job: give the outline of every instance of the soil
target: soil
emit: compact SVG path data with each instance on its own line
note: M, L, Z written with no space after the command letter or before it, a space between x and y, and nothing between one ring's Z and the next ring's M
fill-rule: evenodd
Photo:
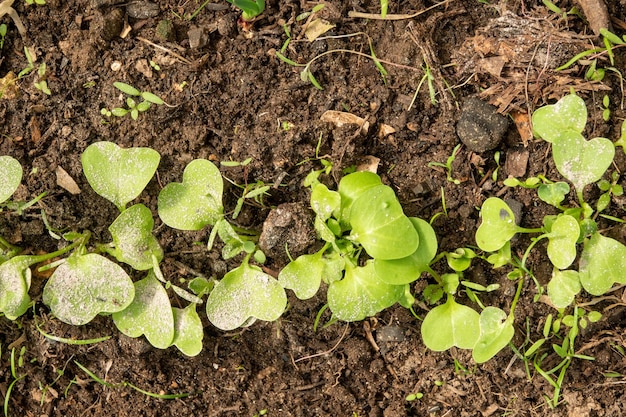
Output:
M503 178L543 175L558 180L547 143L532 138L522 124L510 123L495 149L476 153L462 145L451 167L458 184L446 180L446 173L429 162L445 162L459 141L455 128L464 102L474 96L493 104L500 113L518 118L574 89L587 101L590 120L586 135L618 139L624 117L619 78L609 70L603 82L586 82L582 65L557 74L553 69L599 41L582 19L572 14L565 21L537 0L450 1L415 18L391 21L347 17L351 10L378 14L380 2L328 0L318 15L335 26L313 43L303 33L308 20L295 18L318 3L301 0L268 0L266 10L248 31L238 21L238 12L217 2L187 19L203 2L161 0L156 7L144 1L130 7L112 0L47 0L46 6L28 6L19 1L13 5L28 29L28 39L22 39L8 16L1 18L10 27L0 56L0 77L27 67L24 46L33 47L37 66L45 61L49 96L36 89L37 70L26 76L0 100L0 155L11 155L21 161L26 175L14 199L27 201L45 191L46 197L21 215L5 210L0 217L2 236L29 253L54 251L62 244L47 233L41 212L54 229L91 230L93 243L111 241L107 228L117 215L117 209L93 192L82 174L80 155L89 144L105 139L123 146L150 146L163 156L157 174L138 200L154 210L157 236L165 251L164 271L171 280L193 278L196 272L220 278L232 265L195 242L206 242L209 232L180 232L161 225L156 214L156 198L163 185L181 179L185 164L198 157L218 162L253 160L245 167L221 167L223 175L238 185L260 181L273 186L262 204L246 203L236 223L260 231L273 208L289 202L301 212L310 198L301 182L311 170L322 168L317 156L333 162L333 172L323 180L334 186L346 168L377 160L377 172L394 188L407 214L429 219L443 210L440 190L444 190L446 213L433 222L442 251L473 245L481 202L493 195L519 202L524 227L538 227L551 209L531 190L504 187ZM314 332L313 323L326 298L323 291L311 300L299 301L290 293L290 307L277 323L258 322L242 330L225 334L206 321L203 353L190 359L174 348L157 350L142 338L132 339L118 332L109 317L99 317L87 325L75 328L54 319L40 299L46 276L34 272L31 294L36 308L16 321L0 320L1 353L0 390L4 398L12 381L11 351L25 350L7 406L11 416L255 416L564 416L622 416L626 407L623 385L626 372L622 288L609 300L580 297L604 314L602 320L586 328L577 339L577 351L596 360L574 359L563 381L559 406L548 406L555 388L507 348L485 364L475 365L468 351L431 352L420 341L420 320L398 305L364 322L334 324ZM515 348L540 339L546 316L557 311L535 299L538 287L528 279L516 312ZM119 80L162 97L169 105L153 106L136 120L102 116L101 108L124 107L125 99L112 84ZM515 288L505 269L495 270L477 260L465 278L483 284L500 283L501 289L482 297L484 303L508 310ZM310 66L323 91L300 79L301 67L291 66L276 57L288 38L282 26L288 25L292 39L282 54L301 64L336 48L360 53L332 52ZM527 262L543 286L552 272L540 243ZM338 126L320 119L328 109L350 113L367 121L369 129L353 124ZM390 1L390 14L409 14L434 5L430 0ZM84 346L54 342L40 334L36 326L55 336L76 339L112 336L104 342ZM626 20L625 1L606 1L618 34ZM63 168L76 182L81 192L75 195L57 184L56 168ZM233 211L242 189L231 185L226 191L226 211ZM122 385L123 381L155 394L189 394L179 399L158 399ZM625 242L624 226L599 221L609 235ZM278 271L287 261L279 255L268 258L267 270ZM609 94L612 112L609 122L602 121L603 95ZM383 77L369 57L371 46L389 74ZM624 69L625 49L615 48L615 68ZM545 370L560 362L555 353L546 349ZM624 154L618 149L614 168L622 173L626 167ZM623 218L623 201L617 200L608 214ZM428 68L436 103L432 103L428 80L416 91ZM114 385L95 383L77 364ZM310 225L290 238L306 243ZM414 312L422 318L429 307L419 300ZM529 242L519 239L513 251L523 250ZM426 277L415 284L416 294L428 283ZM382 126L392 126L394 133L379 135ZM563 0L558 7L569 10L576 4ZM479 308L460 293L457 301ZM409 402L406 397L417 392L424 397Z

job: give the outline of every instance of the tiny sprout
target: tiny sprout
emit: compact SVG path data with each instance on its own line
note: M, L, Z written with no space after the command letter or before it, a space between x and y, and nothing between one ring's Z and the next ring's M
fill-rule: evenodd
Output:
M132 119L137 120L139 113L147 111L151 106L152 104L161 105L165 103L159 96L147 91L141 91L134 87L125 83L119 82L115 82L113 85L119 90L128 95L131 96L126 99L126 104L128 108L117 107L110 110L102 108L100 112L103 116L110 117L110 116L123 117L130 113ZM135 101L132 97L135 97L143 99L139 102Z
M415 393L413 393L406 396L405 399L406 401L411 402L423 398L423 393L419 392Z

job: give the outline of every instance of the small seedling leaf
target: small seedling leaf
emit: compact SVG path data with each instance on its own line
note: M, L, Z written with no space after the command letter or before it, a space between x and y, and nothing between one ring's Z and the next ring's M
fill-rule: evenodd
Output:
M605 138L596 138L586 141L581 134L570 130L562 132L556 139L553 145L553 158L559 172L572 183L577 191L582 191L585 186L599 180L609 167L613 160L615 152L615 146L611 141Z
M43 302L49 306L53 314L63 322L74 325L82 325L91 321L99 313L114 313L125 309L133 300L135 292L132 281L126 272L117 264L100 255L92 253L84 255L72 255L55 270L44 288L43 295Z
M552 105L543 106L535 111L532 116L532 124L535 135L550 143L555 142L564 131L572 131L580 134L584 129L587 121L587 109L583 99L575 94L568 94Z
M382 282L376 274L373 263L369 261L362 267L347 266L344 279L332 282L329 286L327 296L328 304L335 318L348 322L359 321L372 316L396 303L404 297L405 285L392 285Z
M188 356L196 356L202 351L202 341L204 333L203 326L196 310L195 304L189 304L185 309L172 308L174 320L175 332L173 343L182 353Z
M444 351L454 346L464 349L472 349L477 343L480 333L480 317L479 313L469 307L457 303L452 296L448 296L446 303L436 307L429 312L424 319L421 328L421 332L424 343L428 348L434 351Z
M244 262L237 268L229 272L216 284L207 301L207 315L211 323L220 329L228 331L250 323L256 319L271 321L278 319L285 309L287 304L287 298L283 288L276 279Z
M22 167L18 161L12 157L5 154L4 156L0 156L0 178L4 178L0 182L0 204L9 199L17 189L21 181L23 173Z
M121 213L115 221L108 228L113 238L114 248L111 253L118 261L126 263L130 265L137 270L147 270L153 267L152 255L156 257L159 262L163 257L163 251L158 242L152 233L154 222L151 211L147 207L142 204L136 204Z
M422 272L428 271L430 263L436 255L438 246L437 239L435 232L427 221L417 218L410 217L410 220L419 236L419 245L416 251L411 255L402 259L387 260L375 259L374 263L376 274L383 282L394 285L401 285L410 283L418 279Z
M490 306L484 309L480 314L479 324L480 328L480 334L478 340L473 348L472 356L476 363L484 363L493 357L501 350L508 345L514 335L513 320L508 320L505 312L498 308Z
M172 345L175 333L175 327L174 316L167 292L156 278L152 270L145 278L133 284L135 296L131 304L125 309L112 315L117 328L127 336L135 338L144 335L151 345L160 349L164 349Z
M111 142L96 142L87 147L82 156L83 171L89 183L96 193L112 202L121 210L125 209L126 204L137 197L150 181L157 169L160 159L159 153L152 149L139 147L124 149Z
M623 271L626 271L626 246L611 238L603 236L596 231L590 238L585 240L584 247L579 264L579 273L580 281L584 289L591 294L597 296L605 294L615 282L620 283L626 283L626 276Z
M31 300L28 293L31 281L31 272L29 268L28 256L16 256L0 264L0 310L9 320L15 320L26 312L29 306Z
M555 207L560 208L560 203L564 200L566 195L569 193L570 189L569 185L564 182L555 182L557 183L545 184L540 185L537 191L539 198L543 201Z
M578 223L575 218L569 215L560 215L554 222L548 235L549 242L547 248L547 253L550 260L554 266L560 269L565 269L570 266L576 257L577 251L576 244L580 234L580 229Z
M188 164L184 171L182 183L171 183L165 186L161 191L158 198L158 214L165 224L176 229L187 230L199 230L206 226L215 224L222 216L223 208L222 204L223 182L219 169L210 161L202 159L196 159Z
M482 222L477 231L475 236L477 244L482 250L489 252L497 251L501 248L517 233L518 227L515 221L514 213L504 201L496 197L490 197L482 204L481 212Z
M361 244L369 255L376 259L400 259L411 255L417 250L419 242L419 236L408 217L403 212L394 192L389 186L379 185L365 191L352 205L351 213L352 237Z
M360 171L344 176L340 181L338 191L341 197L340 220L342 227L350 224L350 215L353 202L366 191L371 188L382 184L380 177L377 174L365 171Z
M278 276L279 283L285 288L293 290L295 294L299 299L304 300L311 298L316 294L320 286L325 267L325 263L322 257L324 252L320 252L313 254L301 255L293 261L286 265L280 272Z
M139 96L142 94L139 90L132 86L122 82L114 82L113 85L118 89L126 94L133 96Z
M568 270L562 271L554 268L551 281L548 283L547 288L548 295L553 305L559 309L565 308L572 304L576 295L581 291L581 285L578 272L573 270Z
M319 183L312 187L312 191L310 201L311 206L314 212L325 221L332 215L335 210L339 209L341 202L341 197L338 192L329 190L324 184Z
M148 102L151 103L155 104L160 105L164 104L164 102L161 98L154 94L150 92L141 92L141 97Z

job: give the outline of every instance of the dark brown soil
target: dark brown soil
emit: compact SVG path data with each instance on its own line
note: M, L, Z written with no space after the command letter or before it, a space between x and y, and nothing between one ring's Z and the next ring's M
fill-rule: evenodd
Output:
M512 198L521 203L524 227L538 227L550 208L531 190L506 188L501 181L509 175L558 178L546 143L521 136L513 122L496 150L476 154L462 146L451 172L462 184L447 182L445 172L429 167L428 162L444 162L459 141L455 129L464 98L479 95L505 111L530 111L563 95L573 86L587 102L590 114L589 135L617 139L624 116L619 79L611 72L602 83L588 84L581 68L558 75L551 70L596 42L582 19L571 15L567 24L536 0L500 1L453 0L418 17L392 22L347 17L350 10L378 13L380 2L328 0L319 15L336 26L327 35L337 36L309 43L296 16L315 7L316 2L267 0L267 10L248 33L237 23L237 10L202 10L191 21L181 17L193 13L202 2L160 1L157 16L142 18L128 16L126 6L110 0L47 1L46 6L13 5L28 28L28 39L23 41L7 15L1 19L10 27L0 58L0 77L27 67L23 46L32 46L38 63L46 62L50 97L35 89L36 70L20 81L16 96L0 98L0 155L11 155L21 161L26 175L14 199L26 201L45 191L46 198L20 216L5 210L0 216L1 235L28 252L55 251L60 243L48 235L41 217L42 209L53 228L93 231L93 242L109 241L107 228L117 215L115 208L92 191L81 171L80 155L89 144L104 139L125 146L151 146L163 156L157 174L139 199L155 211L157 194L163 185L180 179L185 165L196 157L220 161L253 159L249 167L221 168L223 175L238 184L260 181L276 185L262 207L247 203L237 221L242 226L260 230L271 208L283 203L309 203L302 181L309 171L320 168L315 149L335 165L328 184L337 182L343 169L379 157L378 174L395 189L407 214L429 219L442 209L440 189L444 189L447 214L434 221L441 251L474 244L480 204L490 195ZM477 366L468 351L430 352L420 340L420 321L398 305L363 323L336 323L315 333L312 323L325 301L324 293L307 302L290 297L290 308L277 323L259 323L238 332L224 334L205 321L204 350L195 358L187 358L175 349L157 350L144 340L121 336L108 317L99 317L87 326L73 327L53 319L39 299L46 277L35 274L31 291L36 308L15 322L0 319L0 392L4 397L13 379L10 368L12 348L26 348L8 404L10 416L254 416L265 410L269 416L621 416L626 408L623 303L608 300L595 305L605 316L578 337L578 352L595 357L594 361L574 360L564 380L560 405L552 410L545 399L553 395L553 387L507 348L487 363ZM157 236L165 251L164 272L172 277L193 278L193 271L219 277L228 269L223 260L193 243L207 240L208 232L180 232L161 225L155 213ZM532 302L538 288L529 279L517 309L515 347L540 338L546 314L557 312L541 302ZM99 109L124 105L114 81L122 81L161 96L169 106L154 106L137 118L104 118ZM332 53L316 61L311 68L323 91L300 79L300 71L275 57L286 39L283 24L289 25L292 39L284 55L301 64L328 50L345 49L370 54L370 44L389 73L384 79L368 57L347 53ZM500 282L502 288L482 301L508 310L516 286L506 278L507 271L493 270L478 261L466 276L480 283ZM516 61L507 61L498 77L481 68L481 58L496 56L485 39L516 47ZM337 127L319 119L326 110L346 111L369 121L367 133L352 125ZM126 387L107 387L92 380L76 362L112 384L126 382L154 394L190 394L180 399L156 399ZM49 334L82 340L110 334L111 339L94 345L80 346L53 342L39 334L36 323ZM528 260L540 283L546 285L552 271L539 246ZM428 0L390 1L390 13L413 13L435 4ZM61 166L77 183L82 193L73 195L57 185L56 168ZM607 1L617 34L626 18L624 1ZM437 104L432 103L425 82L408 110L427 65L433 73ZM208 44L191 49L188 30L204 28ZM156 26L165 18L174 24L168 41L157 35ZM601 120L603 94L610 94L612 113L609 123ZM232 186L226 192L226 210L233 210L241 190ZM624 227L606 223L610 235L624 242ZM495 151L502 153L497 182L491 180ZM619 149L615 168L622 173L626 167L625 156ZM624 70L624 49L616 49L616 68ZM396 133L382 137L377 133L383 124L394 127ZM269 259L268 269L278 271L285 260ZM555 354L547 350L549 367L559 363ZM117 35L125 23L132 29L123 39ZM407 394L423 393L422 399L406 401ZM420 301L415 312L423 318L425 305ZM558 6L570 10L573 2L564 0ZM149 60L159 64L160 71L150 68ZM517 162L527 153L528 165ZM623 218L623 210L608 213ZM620 301L623 288L613 293ZM140 14L151 9L140 4Z

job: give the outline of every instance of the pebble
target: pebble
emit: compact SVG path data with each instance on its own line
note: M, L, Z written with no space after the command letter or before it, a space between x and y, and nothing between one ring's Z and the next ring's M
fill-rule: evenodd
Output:
M189 40L189 44L190 48L194 49L198 49L206 46L209 40L209 34L205 28L201 27L191 27L187 32Z
M124 12L120 9L115 8L111 10L103 16L103 20L101 33L101 37L106 41L110 41L114 39L119 36L122 30L123 26Z
M160 8L158 4L147 1L135 1L128 4L126 8L126 11L129 17L137 19L146 19L150 18L155 17L160 13Z
M462 114L457 124L457 133L462 143L466 145L469 150L473 152L480 153L494 149L498 146L505 134L508 128L508 118L497 113L495 107L475 97L471 97L465 101L461 110Z

